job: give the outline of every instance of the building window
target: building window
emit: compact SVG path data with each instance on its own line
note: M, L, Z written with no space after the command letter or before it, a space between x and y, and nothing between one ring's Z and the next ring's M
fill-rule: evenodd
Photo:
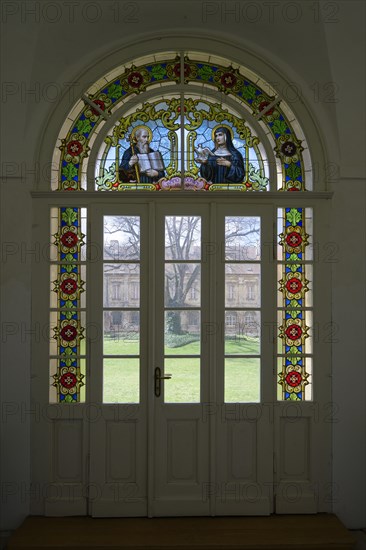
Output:
M253 301L255 300L254 285L253 283L249 283L247 286L247 300L249 301Z

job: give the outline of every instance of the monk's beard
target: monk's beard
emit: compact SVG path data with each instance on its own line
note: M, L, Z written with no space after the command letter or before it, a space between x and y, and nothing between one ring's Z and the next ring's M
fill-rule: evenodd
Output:
M148 143L142 144L143 143L138 143L138 148L141 153L148 153L149 151L149 145Z

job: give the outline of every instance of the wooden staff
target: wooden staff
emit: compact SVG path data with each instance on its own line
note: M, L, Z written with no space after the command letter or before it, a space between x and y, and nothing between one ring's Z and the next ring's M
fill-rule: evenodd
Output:
M130 140L132 152L133 157L136 154L134 148L134 143L137 143L137 139L131 136ZM140 184L140 174L138 165L138 161L134 166L135 168L136 176L138 184Z

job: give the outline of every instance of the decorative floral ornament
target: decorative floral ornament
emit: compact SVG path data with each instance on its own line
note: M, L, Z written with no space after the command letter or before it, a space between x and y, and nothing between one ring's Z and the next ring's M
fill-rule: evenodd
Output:
M282 387L284 392L284 398L288 400L297 399L295 396L297 394L301 394L300 400L304 400L303 391L304 393L305 386L309 384L308 378L310 376L301 365L297 364L295 359L295 365L283 366L283 370L279 374L279 383Z
M81 293L84 292L84 287L83 289L84 282L80 280L80 276L76 273L70 272L66 272L59 275L59 279L53 282L54 286L54 292L59 292L60 299L72 301L78 299Z
M294 271L290 270L292 271L287 272L285 278L282 278L279 282L279 291L283 293L284 299L293 300L299 300L305 297L305 293L309 290L308 285L309 281L305 278L303 272ZM302 266L292 265L291 264L287 267L294 269L302 269Z
M84 245L84 240L85 235L81 233L78 227L73 225L71 226L64 225L66 226L62 226L61 232L57 233L53 235L54 239L54 244L59 247L60 251L64 253L69 253L73 254L79 251L81 246Z
M56 388L59 395L59 400L67 402L76 402L80 400L80 387L84 386L84 381L83 383L84 375L80 371L80 367L67 367L63 366L58 368L56 373L53 376L54 381L52 385Z
M279 337L285 340L285 344L292 349L297 348L304 344L305 339L309 337L308 333L309 327L306 326L304 320L301 318L292 318L294 317L286 319L285 324L279 327ZM298 314L302 314L299 310Z
M289 386L294 387L298 386L300 385L302 381L302 377L300 373L296 371L292 370L294 371L290 371L286 376L286 381Z
M58 340L60 345L65 348L72 348L76 346L80 340L84 338L83 331L84 333L84 328L80 326L80 321L76 319L63 319L58 326L53 328L54 332L54 338Z
M59 148L59 149L64 152L64 159L67 163L71 163L75 165L81 163L82 159L88 156L89 148L87 145L87 139L84 134L78 133L71 133L69 139L63 139Z
M290 226L292 225L286 227L286 232L279 235L280 239L280 245L284 246L287 253L297 255L304 252L305 248L308 244L308 239L309 235L305 233L303 227L298 225L296 226Z

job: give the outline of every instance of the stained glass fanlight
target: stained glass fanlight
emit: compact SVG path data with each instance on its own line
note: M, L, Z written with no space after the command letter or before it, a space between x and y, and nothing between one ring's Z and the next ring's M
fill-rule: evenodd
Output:
M246 75L245 68L225 65L223 60L219 63L195 60L193 53L184 55L184 62L180 55L161 61L125 66L94 86L74 108L67 124L63 126L59 139L59 151L54 158L53 188L60 190L94 189L103 191L150 190L154 191L170 189L216 191L222 190L253 191L279 190L288 191L311 190L311 176L310 157L305 138L289 107L277 97L275 91L265 82ZM162 154L164 168L147 182L137 174L128 177L116 168L122 159L119 154L133 145L137 127L145 127L149 135L150 148ZM202 151L207 150L205 154L216 153L215 131L223 127L230 144L231 153L242 159L243 169L227 177L229 170L217 170L217 156L208 159L208 165L216 164L212 171L203 170ZM96 174L88 165L91 150L99 133L106 133L97 164ZM136 100L144 91L151 94L155 89L158 100L136 104ZM108 120L121 110L120 120L111 128ZM272 162L276 175L277 182L269 180L269 166ZM272 151L273 158L268 158L268 149Z

